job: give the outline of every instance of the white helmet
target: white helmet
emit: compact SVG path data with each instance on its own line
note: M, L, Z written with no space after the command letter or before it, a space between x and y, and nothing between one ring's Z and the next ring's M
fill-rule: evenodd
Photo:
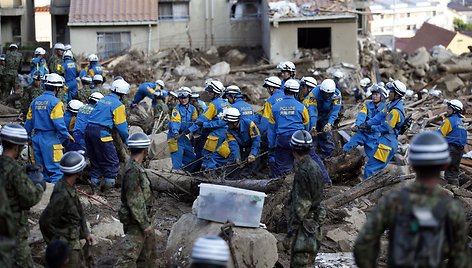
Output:
M46 53L46 51L41 47L39 47L35 49L35 55L45 55Z
M72 113L78 113L79 109L85 105L80 101L74 99L70 101L67 106L67 110L71 112Z
M300 80L300 84L305 85L310 88L313 88L317 86L318 84L317 85L317 80L315 78L311 77L304 77Z
M126 95L129 93L130 87L129 83L128 83L124 80L115 80L112 84L112 86L111 91L117 93Z
M226 88L224 92L224 94L232 94L237 95L241 94L241 90L238 86L234 85L231 85L227 87Z
M46 86L63 87L64 85L64 78L59 75L55 73L50 73L52 74L48 74L46 78L46 82L44 83Z
M93 76L92 80L94 81L98 81L103 82L103 76L99 74L97 74Z
M333 75L335 78L340 79L344 77L344 73L342 71L338 70L334 72Z
M286 90L297 93L299 92L300 85L298 81L294 79L290 79L286 81L284 85L284 90Z
M281 86L281 81L279 77L275 76L271 76L271 77L265 79L264 82L263 87L269 87L280 88Z
M217 80L212 80L208 82L205 88L205 91L214 92L212 93L220 94L223 92L224 88L223 84L219 81Z
M280 71L286 71L295 72L295 66L293 62L289 61L283 61L285 62L280 62L277 67Z
M405 95L407 90L405 84L398 80L395 80L395 81L387 83L386 87L389 91L393 91L392 90L396 93L401 96L403 96Z
M370 97L373 93L377 93L381 94L381 97L384 98L388 98L388 91L382 86L378 84L373 84L373 85L369 87L367 93L366 92L366 97Z
M90 54L88 58L89 62L98 62L98 56L95 54Z
M64 52L63 56L64 60L67 56L68 57L71 59L73 58L73 54L71 50L68 50Z
M462 113L463 109L463 103L456 99L449 101L447 101L447 105L453 109L455 111L459 113Z
M175 98L178 98L178 96L177 92L171 91L169 91L169 95Z
M18 49L18 45L14 43L13 43L9 45L9 48L14 48Z
M365 88L366 87L369 85L370 85L371 81L369 78L365 77L366 78L362 78L360 81L360 86Z
M184 87L179 88L178 92L179 91L184 91L190 94L192 94L192 90L188 87L182 86Z
M94 92L89 96L88 100L90 101L94 101L97 102L102 98L104 97L102 93L98 92Z
M69 44L65 44L64 47L65 50L68 51L66 50L71 50L71 45Z
M56 50L65 50L64 44L60 43L56 43L53 48Z
M161 80L156 80L155 83L157 85L161 88L159 89L164 89L165 85L163 81Z
M320 90L326 93L327 93L331 94L335 92L336 88L336 86L335 82L331 79L324 79L320 86Z
M228 122L237 122L240 118L241 115L239 110L237 108L232 107L224 109L223 114L223 119Z
M90 84L92 83L92 79L89 75L85 75L81 77L81 81L84 83Z

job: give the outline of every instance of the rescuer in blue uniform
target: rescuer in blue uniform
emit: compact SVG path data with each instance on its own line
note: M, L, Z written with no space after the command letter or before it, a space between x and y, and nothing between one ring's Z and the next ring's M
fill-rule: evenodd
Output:
M86 150L91 162L90 174L93 186L97 188L103 178L105 190L113 188L118 172L119 159L114 145L111 131L114 126L117 129L118 133L125 144L127 143L128 135L128 124L126 120L125 106L121 101L122 97L129 93L130 85L124 80L117 80L112 83L111 93L98 101L89 118L85 133Z
M186 135L190 133L189 129L193 124L193 122L197 119L198 115L195 107L189 103L191 94L187 91L183 90L179 90L178 95L179 104L175 106L171 113L171 118L167 128L169 130L167 139L170 153L171 153L172 165L173 169L179 170L196 160L195 154L193 148L189 139ZM190 171L194 168L194 164L185 168L186 170Z
M303 77L300 81L300 91L296 98L300 102L305 104L308 96L313 89L318 85L316 79L312 77Z
M284 62L280 62L277 66L277 70L278 68L280 72L281 81L281 85L280 90L284 91L284 85L287 80L291 79L295 79L296 69L294 64L290 61L282 61Z
M360 126L359 129L368 131L379 132L380 134L377 144L371 155L368 155L368 160L365 167L364 179L366 179L385 167L390 161L396 153L398 146L398 136L401 127L405 121L405 112L403 106L402 99L406 92L406 86L398 80L387 84L385 89L389 90L389 103L383 111Z
M254 121L254 111L252 106L245 101L244 102L243 97L241 91L239 87L235 85L227 86L223 94L223 98L227 99L231 107L238 109L240 113L242 118L246 118L252 121Z
M272 106L283 99L285 93L280 89L281 85L281 81L277 76L273 76L265 79L264 82L263 87L266 88L270 96L265 102L262 109L258 114L260 114L260 119L258 125L260 131L262 135L267 135L267 131L269 126L269 117L271 117L272 111Z
M277 177L283 175L292 169L294 159L291 153L290 141L292 134L298 130L308 130L310 117L307 108L301 103L295 99L295 95L299 92L299 84L295 79L290 79L285 84L283 100L275 104L272 108L272 114L269 120L270 125L268 131L269 153L269 165L272 170L272 176ZM320 167L323 173L325 184L331 184L331 180L321 160L313 149L309 155Z
M102 77L105 79L102 66L99 62L98 56L95 54L90 54L88 58L89 61L89 65L88 65L83 69L80 71L80 77L82 77L86 75L88 75L91 77L93 77L98 74L103 76Z
M461 119L463 110L463 104L459 100L455 99L447 102L448 109L446 117L443 122L443 123L438 131L445 137L447 142L448 142L451 159L451 163L450 163L445 171L444 178L451 184L458 186L460 182L460 164L464 151L464 147L467 143L467 132Z
M242 162L247 160L250 163L254 162L259 153L260 148L261 138L259 130L254 122L247 118L242 117L240 111L233 107L225 109L224 118L228 126L227 136L233 158L237 162Z
M65 82L66 90L66 96L65 98L66 104L74 98L77 98L78 88L78 83L76 79L78 77L79 73L79 66L75 63L73 59L73 55L71 50L67 50L63 55L63 61L62 66L63 66Z
M73 136L76 144L80 145L70 150L80 151L81 150L86 151L85 138L85 131L91 114L96 104L100 99L104 97L101 93L97 92L93 92L88 99L88 104L80 108L77 114L75 124L72 133Z
M341 109L342 99L341 92L336 87L335 82L331 79L325 79L320 85L314 88L308 96L308 100L305 102L308 107L310 116L310 130L314 138L314 146L316 151L322 159L327 159L335 148L333 139L332 130L334 123L338 116Z
M201 115L197 119L194 125L191 126L189 130L192 134L194 138L194 149L196 154L197 160L203 157L202 151L207 141L207 138L212 128L218 127L218 115L223 115L223 109L230 105L229 103L221 98L222 93L224 88L223 84L219 81L215 80L211 80L206 83L205 89L208 93L210 97L211 101L208 106L207 110ZM199 160L196 165L197 170L201 164Z
M343 150L347 152L354 148L358 146L364 146L364 150L366 155L372 155L373 151L376 147L377 143L377 139L379 138L380 134L379 132L360 130L359 127L364 123L374 117L379 113L383 111L385 107L385 99L388 98L388 93L385 88L377 85L373 85L370 89L372 101L363 104L361 109L358 115L356 120L355 125L352 129L355 134L351 137L350 141L343 146Z
M35 54L31 62L31 67L30 74L33 79L33 75L34 75L38 72L40 73L40 77L44 77L44 75L49 73L47 62L45 58L46 51L43 48L39 47L35 49Z
M76 117L78 112L80 108L84 106L84 105L81 101L77 100L71 100L68 104L66 110L64 114L64 118L65 124L71 135L76 122Z
M64 120L63 104L56 95L61 91L64 85L62 77L54 73L48 75L44 84L45 90L40 96L33 100L28 111L25 124L25 128L32 140L34 163L44 166L43 175L47 182L55 183L62 178L63 173L60 171L59 164L63 154L63 144L66 145L69 140L74 141L67 129Z

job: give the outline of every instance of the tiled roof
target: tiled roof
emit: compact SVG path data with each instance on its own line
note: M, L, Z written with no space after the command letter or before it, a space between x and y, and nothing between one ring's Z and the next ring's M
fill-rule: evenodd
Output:
M34 11L37 12L49 12L49 6L43 6L39 7L34 7Z
M75 0L70 2L69 19L69 25L78 25L97 24L102 25L122 23L129 24L145 24L151 22L156 23L158 19L158 0Z
M415 52L419 47L424 47L429 51L433 46L438 45L442 45L447 47L453 39L455 37L456 33L434 25L425 22L421 28L417 31L415 36L409 40L405 47L403 51L410 54Z

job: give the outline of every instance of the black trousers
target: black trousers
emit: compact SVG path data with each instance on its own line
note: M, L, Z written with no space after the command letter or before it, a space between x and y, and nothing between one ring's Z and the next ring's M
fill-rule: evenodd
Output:
M450 143L449 145L449 149L451 158L451 162L445 172L445 178L448 182L453 183L458 183L459 179L460 171L460 164L464 151L464 147L462 146Z

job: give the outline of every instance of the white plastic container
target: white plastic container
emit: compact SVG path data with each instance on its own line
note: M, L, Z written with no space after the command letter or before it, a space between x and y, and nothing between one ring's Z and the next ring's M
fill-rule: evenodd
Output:
M200 188L197 218L223 223L229 220L233 222L236 226L249 227L259 227L264 201L266 195L265 193L226 186L203 183L199 185Z

